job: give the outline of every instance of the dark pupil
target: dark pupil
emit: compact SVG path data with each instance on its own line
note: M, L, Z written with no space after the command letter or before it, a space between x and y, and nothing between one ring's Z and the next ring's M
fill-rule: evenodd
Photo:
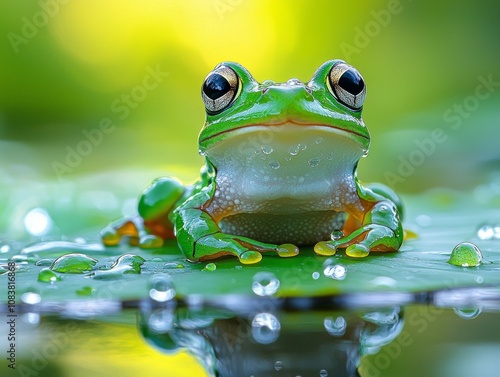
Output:
M228 92L232 88L226 78L219 74L215 73L210 76L205 82L203 86L203 91L210 99L215 100L219 98Z
M363 80L359 74L356 71L350 70L345 71L339 80L339 86L350 93L356 95L360 93L364 89L364 84Z

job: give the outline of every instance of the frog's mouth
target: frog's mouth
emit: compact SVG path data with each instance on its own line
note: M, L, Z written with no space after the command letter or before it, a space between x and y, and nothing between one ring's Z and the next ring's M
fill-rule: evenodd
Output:
M280 125L256 125L246 126L218 134L218 139L210 142L207 138L200 151L214 166L219 173L224 172L232 176L244 177L250 182L263 186L273 185L310 186L312 191L318 183L326 180L330 182L334 179L338 182L352 174L360 158L366 155L369 143L368 137L336 127L321 125L310 125L306 127L292 123L287 123Z

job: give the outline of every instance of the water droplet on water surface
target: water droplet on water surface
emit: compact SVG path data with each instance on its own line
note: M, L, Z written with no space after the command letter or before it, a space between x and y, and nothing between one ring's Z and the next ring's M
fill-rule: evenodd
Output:
M90 271L96 264L97 260L88 256L84 254L78 253L70 253L62 256L56 259L51 266L51 270L58 272L65 273L79 274Z
M260 296L270 296L276 293L280 286L280 282L273 273L267 272L259 272L254 275L252 285L252 291L256 294Z
M475 245L471 243L465 242L457 245L453 250L448 261L451 265L466 267L472 267L479 266L482 261L482 254L479 248Z
M44 268L39 272L38 277L38 281L40 282L44 282L53 283L57 281L60 281L61 279L55 272L48 268Z
M340 316L338 316L338 317L334 319L333 317L326 317L324 320L324 326L328 334L335 336L343 336L345 333L347 327L347 323L344 317Z
M209 263L202 269L205 271L215 271L217 267L215 263Z
M139 256L132 254L124 254L117 259L110 269L104 270L98 270L94 272L93 277L95 279L102 279L102 280L119 278L125 274L140 274L142 265L145 261L145 259Z
M163 274L154 275L150 280L149 285L149 295L151 299L157 302L166 302L171 300L176 296L176 291L173 283L171 279L168 275Z
M323 265L324 267L323 274L327 277L337 280L344 280L346 277L347 273L347 269L344 265L340 264L335 264L334 265L333 260L328 259Z
M261 344L270 344L278 339L280 333L281 325L278 319L273 315L269 313L259 313L253 318L252 323L252 335L255 341Z

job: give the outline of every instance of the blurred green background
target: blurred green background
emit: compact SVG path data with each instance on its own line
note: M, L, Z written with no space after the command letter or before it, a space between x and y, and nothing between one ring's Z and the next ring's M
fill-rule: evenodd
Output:
M0 48L0 159L1 179L7 183L21 182L28 178L35 181L72 180L90 173L147 170L162 174L172 173L188 180L195 179L202 160L197 153L197 135L204 121L204 109L199 95L201 83L207 73L221 60L239 61L260 81L267 79L283 81L293 77L307 81L321 63L332 58L343 58L360 70L368 85L368 95L363 115L372 136L371 155L360 163L360 179L385 182L402 192L413 192L436 186L469 189L486 180L498 167L500 159L500 114L499 110L500 52L498 45L500 5L497 1L396 1L347 2L333 1L255 1L233 0L194 1L120 0L39 0L0 3L0 35L4 36ZM112 122L106 134L89 148L87 135L98 128L103 120ZM490 87L476 96L476 90L482 79L490 82ZM436 128L442 129L437 142L425 144ZM79 147L84 155L70 157L71 166L65 159ZM151 71L160 72L153 81L147 78Z

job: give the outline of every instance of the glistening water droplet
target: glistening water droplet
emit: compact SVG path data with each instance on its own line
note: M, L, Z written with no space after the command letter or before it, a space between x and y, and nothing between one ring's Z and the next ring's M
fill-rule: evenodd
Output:
M39 282L54 283L61 280L61 279L55 272L48 268L45 268L40 271L38 275L38 279L37 279Z
M262 148L261 149L263 153L267 155L272 153L273 152L273 148L269 145L264 145L260 147Z
M336 318L330 317L326 317L324 320L324 326L328 334L335 336L343 336L345 333L347 327L347 323L344 317L340 316Z
M313 158L308 161L308 165L312 167L314 167L318 166L320 162L320 158L318 157L314 157L316 158Z
M276 361L274 365L274 369L277 371L278 371L282 370L283 366L283 362L281 361Z
M346 277L347 273L347 269L344 265L340 264L334 264L333 261L328 262L328 260L323 264L324 268L323 273L326 277L331 278L337 280L344 280Z
M489 240L493 239L494 235L494 231L493 226L492 226L488 224L483 224L485 225L480 226L478 230L477 231L477 235L479 239L484 240Z
M256 294L260 296L270 296L276 293L279 288L280 282L273 273L269 272L259 272L254 275L252 285L252 291Z
M253 318L252 323L252 335L255 341L261 344L270 344L277 340L279 337L281 326L279 321L273 314L267 313L259 313Z
M280 168L280 163L277 161L270 161L268 165L273 169L275 169L275 170Z
M54 261L50 269L57 272L66 273L79 274L90 271L96 264L97 260L88 256L84 254L78 253L70 253L72 254L67 254L60 257Z
M453 250L448 261L451 265L466 267L472 267L479 266L481 263L483 258L480 249L475 245L471 243L465 242L457 245Z
M172 300L176 296L176 291L173 283L169 275L163 274L159 274L152 277L149 282L149 297L153 300L157 302L164 302Z

